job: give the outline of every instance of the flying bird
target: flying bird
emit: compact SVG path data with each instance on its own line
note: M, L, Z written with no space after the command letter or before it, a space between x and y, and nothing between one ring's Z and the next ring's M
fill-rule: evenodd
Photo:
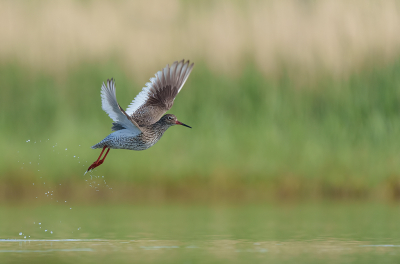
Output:
M162 136L169 127L176 125L180 125L191 128L191 127L181 122L172 114L165 114L173 105L175 98L182 88L193 69L194 64L183 60L174 62L171 66L168 65L163 69L155 74L137 96L133 100L126 110L123 110L117 101L115 83L113 79L107 81L107 83L102 85L101 90L102 109L106 112L113 121L112 130L113 132L98 143L91 147L92 149L103 148L98 158L87 170L88 171L102 164L111 149L145 150L154 145ZM107 150L103 158L101 158L106 148Z

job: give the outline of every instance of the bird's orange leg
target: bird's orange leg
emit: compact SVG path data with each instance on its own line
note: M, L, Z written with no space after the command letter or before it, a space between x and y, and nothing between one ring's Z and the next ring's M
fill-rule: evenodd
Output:
M107 155L110 150L110 149L109 147L106 153L103 158L103 159L100 160L101 157L104 151L107 147L108 146L104 146L101 153L100 154L98 158L87 170L88 171L95 168L103 163Z

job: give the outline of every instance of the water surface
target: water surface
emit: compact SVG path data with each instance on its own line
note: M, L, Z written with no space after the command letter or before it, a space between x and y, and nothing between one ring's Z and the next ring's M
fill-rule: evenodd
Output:
M0 258L5 263L72 263L76 262L101 263L241 263L263 263L271 261L277 263L391 263L400 261L400 209L397 205L362 203L350 203L289 204L217 205L190 205L174 204L152 205L102 205L80 206L69 205L65 203L51 206L11 207L0 207L1 227L0 232Z

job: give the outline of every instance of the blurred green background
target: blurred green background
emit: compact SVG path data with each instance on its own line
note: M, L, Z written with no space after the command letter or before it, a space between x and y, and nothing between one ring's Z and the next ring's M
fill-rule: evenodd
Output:
M48 198L42 194L52 189L57 197L81 203L178 200L183 201L256 201L314 199L376 199L391 201L400 199L400 115L400 7L398 1L183 1L0 1L0 146L0 203L29 202ZM85 170L98 156L101 151L89 148L111 133L111 120L101 108L100 89L102 82L111 77L116 79L117 97L122 107L126 108L148 80L167 64L184 58L195 62L194 69L170 112L194 129L175 127L169 130L155 146L145 151L111 150L104 164L91 173L84 175Z

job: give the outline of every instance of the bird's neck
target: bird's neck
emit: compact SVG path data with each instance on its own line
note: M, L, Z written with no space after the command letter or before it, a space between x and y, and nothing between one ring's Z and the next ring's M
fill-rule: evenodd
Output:
M165 123L161 121L159 121L149 126L149 130L150 130L159 137L161 137L163 134L170 126Z

